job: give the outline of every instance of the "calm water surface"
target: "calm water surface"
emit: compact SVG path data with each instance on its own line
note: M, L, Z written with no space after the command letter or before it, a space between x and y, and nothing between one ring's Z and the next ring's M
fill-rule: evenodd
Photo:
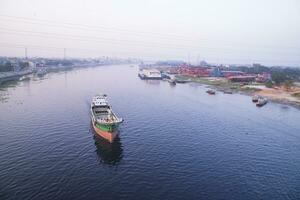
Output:
M0 199L160 199L300 199L300 111L292 107L271 103L258 109L251 101L250 97L237 94L232 95L219 93L214 96L206 95L206 87L195 84L179 84L171 87L168 82L144 81L137 78L137 68L125 66L106 66L49 74L42 79L35 79L2 87L0 93ZM90 126L89 105L91 98L97 93L106 93L116 113L125 120L120 129L120 138L111 145L94 136Z

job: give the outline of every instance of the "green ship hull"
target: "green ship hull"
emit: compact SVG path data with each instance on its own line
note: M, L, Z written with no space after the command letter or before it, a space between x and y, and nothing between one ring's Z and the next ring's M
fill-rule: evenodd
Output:
M112 124L108 125L96 123L96 128L97 128L103 131L108 132L113 132L117 130L118 126L117 124Z

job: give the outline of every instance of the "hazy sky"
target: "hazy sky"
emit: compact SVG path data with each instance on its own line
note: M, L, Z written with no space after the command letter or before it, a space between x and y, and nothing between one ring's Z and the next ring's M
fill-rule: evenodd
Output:
M300 1L293 0L177 0L59 0L0 0L0 55L9 56L24 56L24 46L28 47L28 56L63 57L63 48L66 48L67 57L92 57L101 56L138 57L146 59L189 59L193 62L204 59L210 62L227 63L249 63L258 62L269 65L293 65L300 66Z

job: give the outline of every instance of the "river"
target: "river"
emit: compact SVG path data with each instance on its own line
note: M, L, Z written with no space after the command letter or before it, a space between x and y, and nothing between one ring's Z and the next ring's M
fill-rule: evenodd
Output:
M215 95L207 95L205 86L191 83L172 86L168 82L140 80L137 75L138 67L122 66L103 66L49 74L42 78L36 78L0 87L0 199L145 199L271 199L300 199L300 112L296 108L271 102L261 108L256 107L249 96L237 94L224 94L219 92ZM89 106L91 99L96 93L105 93L115 112L126 121L120 126L120 137L114 144L108 144L94 136L91 126Z

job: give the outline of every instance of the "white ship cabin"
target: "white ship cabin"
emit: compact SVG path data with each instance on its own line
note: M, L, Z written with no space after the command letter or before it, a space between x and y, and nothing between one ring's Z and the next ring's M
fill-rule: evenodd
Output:
M122 122L122 119L117 118L113 112L112 112L111 108L108 103L106 99L106 95L100 95L95 97L94 96L92 103L92 112L94 113L96 120L100 123L109 123Z
M102 95L100 96L101 95L94 97L92 103L92 107L94 112L97 116L102 115L108 116L106 115L110 114L110 106L109 106L107 101L106 99L106 95Z

